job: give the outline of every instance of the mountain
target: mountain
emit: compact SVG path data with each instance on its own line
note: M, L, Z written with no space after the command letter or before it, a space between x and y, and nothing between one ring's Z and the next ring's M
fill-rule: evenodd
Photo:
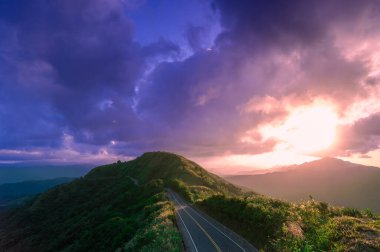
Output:
M225 178L232 183L249 188L259 193L281 199L293 201L299 201L308 199L310 195L318 200L325 201L334 205L359 208L362 209L369 208L376 212L380 213L380 168L361 165L348 162L333 158L324 158L319 160L299 165L289 166L271 173L256 175L249 175L229 176Z
M208 188L214 192L237 195L241 192L240 188L235 186L214 174L209 172L196 163L181 156L165 152L149 152L143 154L141 157L123 164L121 169L113 165L106 165L93 170L86 176L87 178L98 177L103 177L107 176L111 173L114 175L129 176L135 178L141 183L145 183L151 180L157 179L161 179L170 184L175 183L178 181L183 182L189 186L190 191L198 192L203 189Z
M0 250L13 251L112 251L118 249L124 251L165 251L182 251L182 245L179 233L175 227L173 208L171 204L165 196L164 187L169 186L191 198L194 192L199 192L203 195L214 193L221 193L235 195L240 193L240 189L226 182L222 179L208 172L193 162L178 155L162 152L147 153L136 159L128 162L119 162L98 167L92 170L85 176L71 182L51 189L28 202L23 206L12 210L4 214L0 221Z
M73 178L82 176L89 172L93 166L87 164L77 165L57 165L37 164L33 164L18 163L14 164L0 164L0 184L9 183L13 183L25 181L36 180L45 180L57 178L62 177L69 177Z
M13 205L17 205L24 200L28 199L29 197L47 190L47 189L51 188L60 184L67 183L75 179L73 178L57 178L53 179L36 181L27 181L16 183L8 183L0 185L0 210L3 208L9 207Z
M185 197L197 207L241 235L257 247L265 251L347 251L359 248L365 251L380 251L380 219L369 212L361 212L355 209L337 208L314 200L299 204L292 204L251 192L245 193L239 188L219 177L210 173L197 164L181 156L165 152L150 152L128 162L119 162L94 168L85 176L68 183L53 188L37 196L23 205L0 215L0 251L165 251L183 251L181 236L177 228L173 204L166 195L165 188L170 188Z

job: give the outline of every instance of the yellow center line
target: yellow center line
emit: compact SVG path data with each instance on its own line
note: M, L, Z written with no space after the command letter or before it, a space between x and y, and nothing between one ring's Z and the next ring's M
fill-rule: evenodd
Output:
M208 233L201 225L201 224L192 217L183 206L183 209L187 214L197 225L204 233L206 236L211 242L215 248L218 252L222 252L222 250L220 248ZM178 204L181 205L174 195L172 194L173 197Z
M246 252L245 249L244 249L237 243L227 235L218 228L213 224L208 221L208 220L203 217L198 213L197 212L193 207L187 204L184 200L180 198L179 201L184 204L189 206L189 209L197 215L208 223L213 227L219 232L222 234L231 241L237 246L244 252Z

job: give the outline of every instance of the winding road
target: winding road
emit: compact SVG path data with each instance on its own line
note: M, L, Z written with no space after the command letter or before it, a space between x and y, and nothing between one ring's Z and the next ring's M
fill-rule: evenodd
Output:
M224 251L239 252L249 252L253 251L257 252L259 251L243 238L234 232L200 211L193 207L174 191L167 189L167 194L170 200L175 204L177 223L182 234L185 243L186 251L195 252L210 252L215 251L220 252Z

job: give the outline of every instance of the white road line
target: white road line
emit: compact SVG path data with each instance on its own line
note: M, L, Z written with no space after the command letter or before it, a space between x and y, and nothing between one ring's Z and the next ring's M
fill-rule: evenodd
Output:
M196 251L197 252L198 252L198 250L189 231L179 212L180 211L177 211L178 215L186 230L189 235L189 236ZM176 200L174 197L174 195L172 195L175 200ZM178 200L177 202L179 203Z
M138 180L130 176L125 176L128 178L131 180L132 180L133 183L137 186L138 186Z
M184 203L182 204L188 205L191 210L204 220L212 226L218 231L222 234L227 238L230 240L239 247L242 251L246 252L246 250L244 249L237 243L231 238L218 228L202 216L194 209L189 205L181 199L180 200Z
M211 236L200 224L186 209L188 207L187 204L182 204L179 202L174 194L172 194L173 197L175 201L183 207L187 207L182 209L186 212L189 216L199 227L204 233L206 236L210 241L216 249L218 251L222 252L222 251L215 241L213 240Z

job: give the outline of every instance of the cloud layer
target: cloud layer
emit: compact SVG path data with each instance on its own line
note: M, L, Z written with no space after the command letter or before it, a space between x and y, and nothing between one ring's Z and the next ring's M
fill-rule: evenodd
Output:
M280 122L285 119L293 108L309 105L319 99L332 105L340 117L339 140L327 155L352 155L377 150L380 144L379 119L380 105L376 98L380 95L380 49L377 42L380 38L380 4L376 1L251 1L214 0L207 3L209 10L199 9L206 16L213 12L212 20L219 24L191 23L180 32L184 41L171 41L173 29L167 35L142 42L135 36L137 27L149 30L148 24L133 18L133 12L148 5L155 6L153 1L82 0L78 1L59 1L34 0L30 1L1 1L0 9L0 75L0 160L51 160L107 157L133 156L145 151L161 149L179 152L186 155L207 157L234 154L258 154L272 151L276 144L276 139L264 140L258 131L259 127ZM166 15L173 23L178 22L179 15L168 11ZM211 44L209 33L215 34L215 27L221 27ZM166 1L159 1L159 5L165 5Z

